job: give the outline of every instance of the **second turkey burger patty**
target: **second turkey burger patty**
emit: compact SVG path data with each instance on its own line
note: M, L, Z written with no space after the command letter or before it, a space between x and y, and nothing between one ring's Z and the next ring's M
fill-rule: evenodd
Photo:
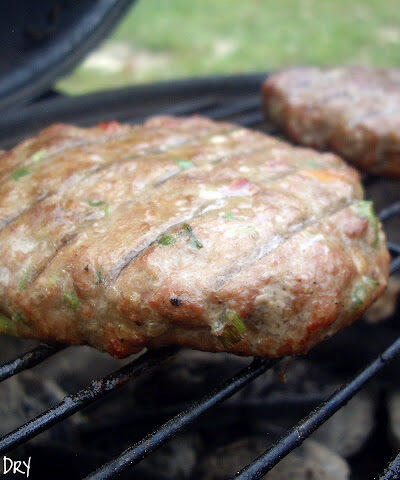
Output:
M400 70L353 66L349 67L322 68L318 67L295 67L280 71L269 76L263 86L263 95L264 109L268 117L282 127L288 137L301 144L324 150L331 150L341 155L359 168L368 172L400 178Z

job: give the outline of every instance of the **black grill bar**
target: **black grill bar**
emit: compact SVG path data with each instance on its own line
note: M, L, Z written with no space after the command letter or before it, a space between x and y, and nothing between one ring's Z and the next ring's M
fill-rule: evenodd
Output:
M378 480L396 480L400 479L400 452L396 457L388 466L384 473L380 476Z
M397 201L381 211L378 215L381 221L384 221L398 214L400 214L400 201Z
M192 100L185 102L180 102L179 104L156 111L149 115L148 113L139 115L132 116L132 111L130 106L126 115L121 114L117 117L119 121L125 121L134 124L142 123L144 121L148 118L154 115L175 115L180 116L184 115L199 114L208 109L214 108L218 109L218 104L213 96L209 98L196 100Z
M240 119L235 119L235 123L245 127L253 126L261 123L265 120L261 112L253 112L247 114L241 115Z
M342 387L336 392L325 402L318 407L307 417L301 421L284 436L272 447L239 472L234 480L255 480L259 479L276 465L281 460L295 448L299 445L319 427L350 400L362 387L397 355L400 353L400 338L399 338L377 358L358 374L348 383Z
M233 101L228 104L224 103L221 106L212 95L211 97L192 101L182 102L178 104L158 111L151 114L141 114L133 116L130 108L126 114L119 114L119 121L127 121L133 124L141 123L153 115L179 115L177 116L196 114L202 114L214 120L225 120L231 116L240 115L241 118L234 122L244 125L251 125L257 123L261 123L264 119L260 109L260 99L258 95L244 100ZM250 121L250 117L256 119L256 121ZM243 119L246 123L241 123Z
M387 241L387 246L389 250L395 253L400 255L400 245L390 241Z
M178 347L169 347L153 351L149 351L118 370L98 380L92 381L90 385L76 393L65 397L59 404L28 422L21 427L3 437L0 441L0 454L4 453L37 435L63 419L70 416L88 405L123 386L134 377L138 376L146 370L162 362L174 354L178 351Z
M387 247L392 253L396 254L396 258L393 259L390 264L390 275L400 271L400 245L394 242L387 241ZM379 219L384 222L395 216L400 213L400 201L394 203L388 207L382 210L378 215Z
M391 261L390 266L390 274L393 274L399 271L400 269L400 256L398 256L398 257Z
M232 104L219 106L213 98L191 101L179 104L177 106L169 107L157 112L158 115L181 115L202 114L214 120L225 120L230 116L240 115L240 117L234 119L234 123L244 126L250 126L261 123L265 120L259 107L260 101L258 97L230 103ZM119 120L126 121L135 124L142 122L156 113L150 115L146 114L133 116L131 114L126 116L119 116Z
M50 345L42 344L37 347L27 352L11 361L0 366L0 382L1 382L24 370L31 368L35 366L66 347L64 346Z
M181 431L203 413L234 394L240 389L276 364L278 360L264 359L255 359L251 364L229 379L199 400L195 402L188 408L175 416L165 423L159 428L137 443L123 452L121 455L101 467L95 472L84 479L86 480L104 480L114 477L125 469L136 464L159 447L173 436Z
M243 100L228 102L217 108L215 108L210 112L204 112L208 117L216 120L221 119L225 119L231 116L239 114L242 116L245 112L252 111L259 111L260 107L260 99L259 95Z

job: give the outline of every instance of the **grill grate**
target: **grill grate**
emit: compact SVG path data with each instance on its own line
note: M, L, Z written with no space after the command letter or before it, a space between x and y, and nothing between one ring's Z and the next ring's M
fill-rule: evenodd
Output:
M400 454L396 456L396 457L388 466L384 473L380 476L378 480L396 480L400 478Z
M195 402L187 409L172 418L152 433L131 447L126 450L114 460L106 464L100 468L93 474L86 477L86 480L99 480L113 477L128 467L137 463L150 454L196 419L200 415L232 395L277 363L276 360L255 359L251 364L229 379L199 400Z
M37 365L46 359L66 347L61 346L54 346L44 344L26 353L12 361L0 367L0 382L1 382L15 375L20 372L33 367Z
M0 454L8 452L9 450L34 437L43 431L49 428L56 423L82 409L95 401L116 390L133 378L139 375L149 368L158 364L165 360L178 350L177 348L165 348L150 353L146 353L128 364L109 375L94 381L87 387L72 395L67 396L57 405L0 439Z
M269 471L283 458L301 443L343 406L374 376L393 359L396 355L400 353L400 337L375 360L358 374L348 383L337 391L325 402L318 407L307 417L295 426L271 448L242 470L235 478L237 480L256 480L260 478Z
M256 359L245 368L180 413L169 420L153 432L87 477L92 480L113 478L125 469L139 462L190 424L203 413L229 397L276 364L276 360ZM72 395L68 395L57 405L0 439L0 455L30 439L64 419L119 388L148 369L161 363L171 356L178 352L179 348L169 347L155 351L147 352L118 370L98 380L93 381L89 386ZM294 427L271 448L239 472L235 478L242 480L259 479L302 442L344 405L373 377L389 363L400 351L400 337L371 363L345 385ZM189 99L149 113L180 114L178 115L200 113L214 119L231 120L244 126L256 127L264 121L259 110L260 99L254 92L246 97L221 101L220 96L210 95L194 101L188 85ZM0 366L0 382L51 357L65 347L41 345L6 364ZM400 454L393 461L379 480L392 480L399 478ZM392 274L400 270L400 244L390 241L388 245L393 257L391 268ZM384 223L400 213L400 200L381 211L380 218ZM132 116L125 106L116 116L122 120L139 123L149 114L142 113ZM252 86L258 85L261 77L253 76L248 80ZM237 87L243 90L244 82L239 78ZM234 90L234 80L227 90Z

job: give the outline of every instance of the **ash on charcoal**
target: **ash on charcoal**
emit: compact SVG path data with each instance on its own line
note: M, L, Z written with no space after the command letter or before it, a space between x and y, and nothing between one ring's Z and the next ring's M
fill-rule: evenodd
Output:
M270 473L266 474L263 478L271 480L347 480L351 477L349 467L345 460L327 448L311 440L306 440L302 445L277 465ZM266 450L266 438L255 437L240 440L218 449L204 460L199 467L196 478L204 480L225 480L229 479L246 464Z

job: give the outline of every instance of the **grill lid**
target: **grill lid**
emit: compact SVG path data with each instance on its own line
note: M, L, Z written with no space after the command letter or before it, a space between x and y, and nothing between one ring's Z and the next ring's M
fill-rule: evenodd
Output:
M106 37L134 0L36 0L32 2L9 2L0 19L0 88L0 111L35 98L50 88L56 79L70 70L95 46Z

